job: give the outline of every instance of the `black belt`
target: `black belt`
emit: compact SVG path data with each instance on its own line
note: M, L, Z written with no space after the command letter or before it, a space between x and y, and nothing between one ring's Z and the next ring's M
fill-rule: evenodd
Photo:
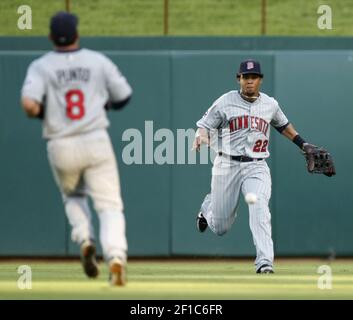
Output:
M223 155L228 157L232 159L233 160L241 162L245 162L260 161L264 159L262 158L253 158L245 156L232 156L224 154L221 152L217 153L221 156Z

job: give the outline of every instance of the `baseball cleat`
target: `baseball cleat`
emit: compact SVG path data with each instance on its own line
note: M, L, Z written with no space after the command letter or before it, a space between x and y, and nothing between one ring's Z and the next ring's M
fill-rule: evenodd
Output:
M124 286L126 283L126 267L124 263L118 258L114 258L110 260L109 265L110 275L109 279L112 286Z
M201 212L197 215L196 222L196 226L199 232L203 232L207 229L208 225L207 221L204 217L202 213Z
M81 248L81 261L85 274L90 278L95 278L98 276L99 272L98 268L98 264L96 260L96 249L93 243L89 241L86 241L82 243Z
M264 264L266 265L263 265L255 272L261 274L265 274L274 273L274 271L272 267L273 266L268 265Z

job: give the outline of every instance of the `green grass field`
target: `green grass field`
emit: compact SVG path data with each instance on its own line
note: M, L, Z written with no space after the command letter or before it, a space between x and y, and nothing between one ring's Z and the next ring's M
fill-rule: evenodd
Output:
M171 299L229 299L233 300L240 299L353 299L353 260L337 260L330 262L323 260L276 260L276 274L259 275L254 273L252 261L248 260L192 260L186 261L170 260L160 261L146 260L130 261L128 267L128 283L126 287L120 288L111 288L107 281L108 274L105 265L101 264L101 273L98 279L87 279L82 273L79 261L62 262L21 260L9 262L0 261L0 299L129 299L133 300L156 299L160 300ZM26 290L20 290L17 286L17 281L20 276L17 271L18 266L23 264L30 265L32 269L32 289ZM318 279L323 275L318 273L318 266L329 264L332 270L332 289L318 289Z
M169 0L169 35L261 35L261 0ZM164 29L164 0L71 0L71 11L78 14L80 18L80 33L85 36L92 35L97 36L120 35L126 36L147 35L163 35ZM267 35L292 35L347 36L353 36L353 26L352 21L353 11L352 0L267 0ZM0 18L1 22L0 35L19 35L24 36L47 35L49 17L57 11L65 9L65 0L46 1L40 0L0 0ZM18 30L17 21L20 16L17 12L18 7L24 4L31 6L32 12L32 30ZM332 30L320 30L317 26L317 21L319 17L318 8L322 4L329 5L332 10Z

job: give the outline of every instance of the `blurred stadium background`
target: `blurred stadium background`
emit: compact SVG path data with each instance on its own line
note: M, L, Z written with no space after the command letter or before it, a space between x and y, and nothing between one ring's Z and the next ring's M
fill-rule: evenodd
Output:
M331 0L327 1L319 0L212 0L53 0L44 2L39 0L1 0L0 7L2 23L0 35L47 35L48 18L55 12L61 10L66 10L68 1L70 10L80 16L81 25L80 29L83 36L159 36L165 34L165 22L167 17L168 35L201 35L205 36L214 35L234 35L254 36L263 34L274 35L306 36L310 35L331 36L353 36L352 18L353 8L352 0ZM17 8L24 4L29 5L33 12L33 29L25 31L17 29ZM318 9L319 5L329 5L333 13L333 30L321 30L317 28ZM261 25L265 17L265 30Z
M248 214L245 202L241 202L238 219L230 232L221 238L209 233L200 235L195 228L195 216L203 198L210 188L210 165L125 165L120 157L126 142L122 141L122 134L126 128L138 128L144 135L145 121L153 121L155 131L161 128L180 129L192 128L215 98L235 87L234 76L241 60L250 57L258 59L262 64L265 75L263 91L275 97L303 137L315 144L325 146L332 154L337 167L337 176L330 178L310 175L306 172L304 160L297 147L272 131L270 166L273 178L271 208L276 257L317 257L331 263L336 257L353 257L352 175L349 171L353 156L350 142L353 114L350 92L353 81L353 0L310 1L248 0L120 0L70 0L69 10L79 15L82 46L104 52L118 64L134 88L134 98L125 111L108 115L111 121L110 132L118 157L126 215L130 257L254 257L255 252L248 224ZM27 66L32 60L51 48L47 38L49 17L57 11L67 9L67 0L46 1L34 0L25 1L32 9L32 30L19 30L17 8L24 3L20 0L2 0L0 4L0 86L2 94L0 126L0 198L0 258L25 257L77 257L79 251L72 244L60 197L53 180L46 158L45 142L40 139L41 133L40 122L27 120L19 105L20 90ZM323 4L332 7L332 30L322 30L317 27L318 7ZM336 269L345 277L341 280L352 289L352 264L343 264ZM281 271L291 276L294 271L284 265ZM297 269L305 273L310 269Z

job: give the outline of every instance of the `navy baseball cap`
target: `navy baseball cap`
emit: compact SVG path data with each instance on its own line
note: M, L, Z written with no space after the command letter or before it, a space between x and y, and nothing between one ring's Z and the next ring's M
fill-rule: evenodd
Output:
M239 78L241 74L258 74L262 79L263 75L261 72L261 68L260 63L254 60L250 59L249 59L240 63L239 70L237 74L237 75Z
M66 46L72 44L76 40L78 33L77 34L78 17L73 14L65 12L58 12L51 18L50 25L50 31L51 37L54 43L58 46Z

